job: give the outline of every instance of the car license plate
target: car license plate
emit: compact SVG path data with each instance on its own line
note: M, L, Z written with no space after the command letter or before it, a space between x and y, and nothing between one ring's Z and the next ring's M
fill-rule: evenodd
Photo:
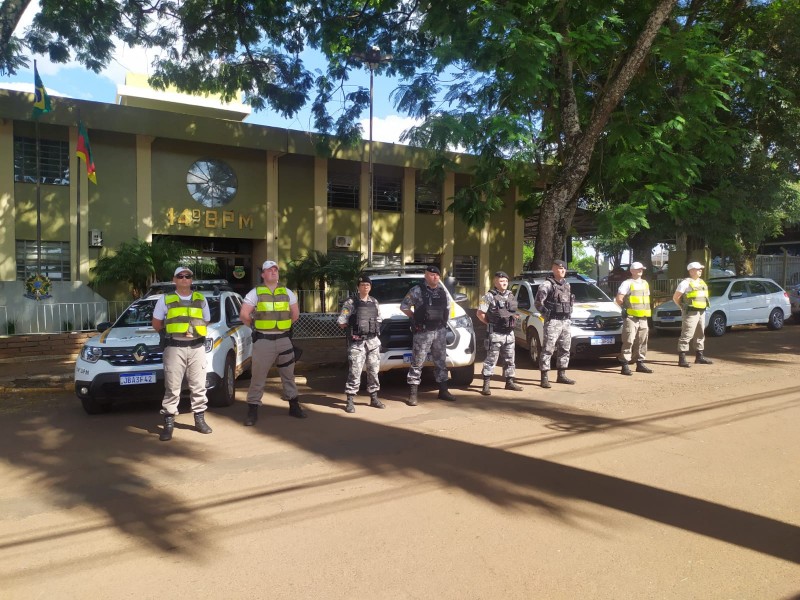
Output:
M614 345L614 336L596 336L591 338L591 342L590 342L592 346L605 345Z
M155 372L142 372L144 373L128 374L124 374L120 375L120 385L130 385L149 384L156 383L156 377Z
M671 322L675 320L675 317L671 316L664 316L660 317L660 320L666 322Z
M412 353L404 353L403 356L403 362L406 363L410 364L412 361ZM426 356L426 362L432 362L432 358L430 353L429 352Z

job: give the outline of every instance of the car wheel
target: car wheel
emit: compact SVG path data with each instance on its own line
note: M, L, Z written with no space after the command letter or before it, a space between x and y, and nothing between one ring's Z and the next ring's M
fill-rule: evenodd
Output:
M538 369L541 352L541 346L538 334L535 329L529 327L527 334L527 339L530 356L535 368Z
M93 398L81 398L81 402L84 409L87 414L93 415L106 413L111 410L111 403L107 402L101 402Z
M715 312L709 320L707 331L712 337L721 337L726 331L726 318L724 314L720 312Z
M784 315L782 309L776 308L770 313L767 325L768 329L773 330L777 330L782 328L784 323Z
M470 366L458 367L454 367L450 369L451 379L453 385L461 387L466 387L470 385L474 378L474 365L468 365Z
M233 353L229 353L226 358L222 379L218 388L212 390L211 394L210 403L216 407L224 407L233 404L235 397L235 366Z

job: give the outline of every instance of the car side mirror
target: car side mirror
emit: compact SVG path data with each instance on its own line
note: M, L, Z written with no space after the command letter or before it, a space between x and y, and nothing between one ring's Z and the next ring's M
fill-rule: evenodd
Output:
M458 292L454 294L453 293L453 297L454 301L458 303L466 301L469 298L463 293Z
M96 328L99 333L101 333L105 331L111 327L112 323L108 322L100 322L102 323L98 323Z

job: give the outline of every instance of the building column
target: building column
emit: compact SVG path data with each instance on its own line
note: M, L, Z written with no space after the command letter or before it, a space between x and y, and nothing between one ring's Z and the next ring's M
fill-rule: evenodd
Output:
M137 217L136 234L139 241L152 242L154 223L154 218L152 206L152 143L156 137L136 134L136 205Z
M359 205L361 218L360 237L360 243L359 243L361 258L365 260L369 257L369 250L368 246L369 240L369 208L371 200L370 195L370 184L369 167L368 163L362 162L361 167L359 185Z
M404 264L413 262L416 249L415 241L416 231L416 205L415 198L416 176L416 169L409 167L405 167L401 186L403 234L402 241L402 259Z
M488 218L484 226L480 232L480 243L478 261L478 281L483 283L477 287L479 290L490 289L493 278L491 276L491 256L489 240L491 229L491 218ZM485 202L485 197L481 200Z
M14 168L2 168L0 172L0 281L16 281L16 222L14 188ZM13 120L0 118L0 164L10 166L14 164L13 126Z
M513 257L513 273L509 273L512 277L523 272L523 256L524 234L525 218L520 215L515 208L520 196L518 187L514 187L512 191L511 201L514 207L514 224L512 245Z
M279 215L278 204L279 172L278 159L286 153L273 151L267 151L266 162L266 210L265 255L261 258L254 258L254 267L256 278L260 275L261 262L265 259L274 260L280 264L278 253L278 233ZM258 247L257 243L254 247L254 254Z
M453 274L455 224L455 214L446 209L448 199L453 198L455 193L455 173L451 172L447 172L443 183L442 194L442 220L443 224L442 257L442 269L448 272L443 276L449 276Z
M314 162L314 225L313 248L318 251L326 254L328 250L328 241L327 237L328 227L327 215L328 211L327 204L327 175L328 161L324 158L315 157Z
M75 153L70 153L70 172L75 174L75 178L71 178L69 187L70 235L70 276L72 281L88 281L88 212L89 182L85 166ZM69 127L69 148L77 148L78 127ZM80 189L80 197L77 196Z

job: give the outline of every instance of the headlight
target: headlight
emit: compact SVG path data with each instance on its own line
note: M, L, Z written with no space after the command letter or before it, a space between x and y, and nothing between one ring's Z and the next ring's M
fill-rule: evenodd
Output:
M82 359L90 363L96 363L102 356L102 350L100 347L92 346L84 346L81 350L80 354Z
M462 328L471 329L473 328L473 324L469 316L465 315L449 320L450 328Z
M212 338L207 338L209 337L205 338L205 352L209 354L212 350L214 345L214 339Z

